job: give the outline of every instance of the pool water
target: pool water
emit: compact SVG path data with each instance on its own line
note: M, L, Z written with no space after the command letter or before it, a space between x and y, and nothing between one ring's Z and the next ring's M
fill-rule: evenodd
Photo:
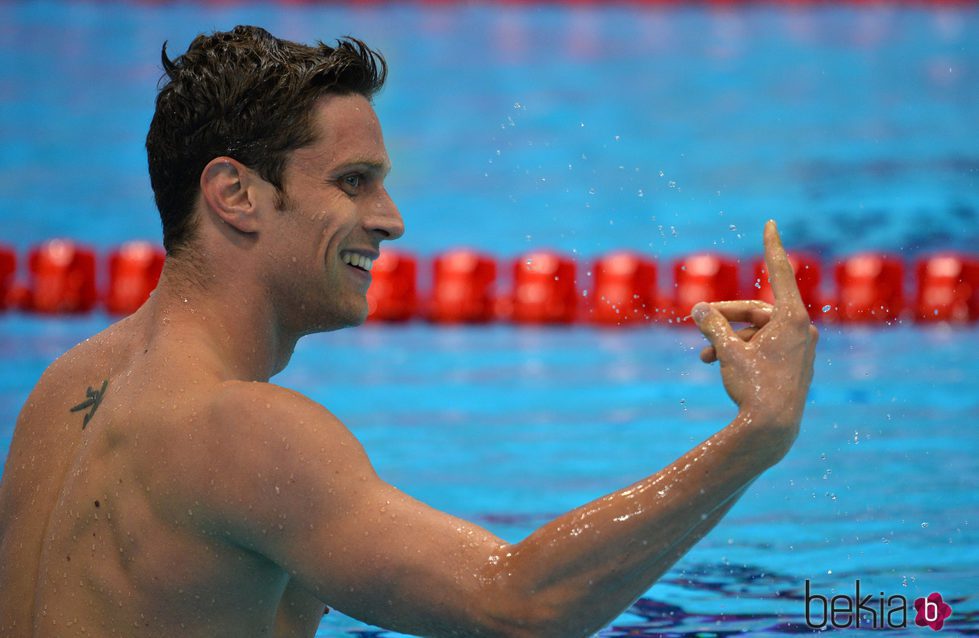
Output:
M894 252L909 260L932 249L979 247L979 119L979 11L973 7L616 8L375 6L367 7L245 5L218 7L35 3L0 7L0 240L22 249L53 236L74 237L104 250L130 238L159 238L141 145L151 113L160 42L179 52L196 32L250 21L300 41L352 33L384 50L393 66L390 84L376 100L395 168L388 182L409 226L401 247L423 255L466 244L507 259L530 248L556 248L582 261L580 287L589 285L586 262L608 249L634 248L665 261L685 253L713 248L743 258L757 254L762 220L777 217L788 245L816 250L827 260L865 248ZM761 477L721 524L601 636L761 636L812 631L805 624L805 583L822 595L882 592L912 600L939 591L954 610L944 632L979 636L979 438L973 425L979 420L979 329L902 324L885 328L823 327L811 400L799 441L783 462ZM307 394L335 412L363 442L382 478L436 507L477 522L509 541L518 541L554 516L652 473L728 422L734 413L714 368L697 361L702 338L693 330L661 326L627 330L524 328L503 325L446 329L415 323L396 327L375 325L306 338L278 382ZM6 455L16 414L43 369L57 355L110 322L104 315L49 319L0 314L0 463ZM393 636L332 611L322 623L319 636ZM887 635L921 635L909 614L909 627Z
M860 578L862 591L904 595L909 601L939 590L955 611L945 628L961 635L978 635L979 536L975 496L979 481L974 426L979 409L973 380L979 370L969 345L979 343L978 331L903 327L885 330L824 329L810 403L800 438L783 462L761 477L716 529L698 545L602 636L703 635L794 633L805 628L802 596L806 578L815 592L849 593ZM382 478L429 504L481 524L508 541L517 541L556 515L655 472L727 422L735 414L713 368L696 359L702 339L692 330L665 327L635 330L480 328L444 329L418 324L399 328L376 326L311 337L302 342L290 367L276 380L330 407L363 442ZM0 349L7 363L0 377L0 415L5 450L19 405L48 360L108 322L104 317L39 321L9 316L0 321ZM396 634L371 630L333 611L324 620L320 636Z

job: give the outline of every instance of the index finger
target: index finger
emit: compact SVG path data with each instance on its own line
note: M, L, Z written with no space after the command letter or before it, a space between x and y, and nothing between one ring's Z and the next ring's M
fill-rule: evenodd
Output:
M779 315L779 309L789 309L793 307L804 310L804 305L798 287L793 269L783 246L774 220L770 220L765 225L764 234L765 260L775 301L775 313Z

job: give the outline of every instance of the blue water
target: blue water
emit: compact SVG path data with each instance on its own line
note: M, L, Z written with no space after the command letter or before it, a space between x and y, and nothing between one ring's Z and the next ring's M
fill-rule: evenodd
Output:
M465 244L508 258L530 248L554 247L586 260L610 248L634 247L663 260L710 247L743 257L757 253L761 221L775 215L790 246L814 249L827 259L866 248L894 251L909 259L937 247L975 250L979 243L979 10L973 7L676 9L521 7L307 7L4 3L0 12L0 239L20 249L56 235L77 238L104 249L131 238L159 238L141 147L152 109L160 43L166 38L177 52L198 32L250 21L300 41L353 33L384 51L392 65L391 82L376 101L395 168L388 182L409 226L401 247L424 255ZM979 636L979 438L978 329L900 325L883 331L824 326L811 402L798 444L781 464L763 476L719 526L602 636L772 634L804 632L804 582L821 594L885 591L912 599L938 590L954 608L945 632ZM701 339L691 331L661 327L634 330L479 328L438 329L413 323L406 327L372 326L303 340L289 369L276 379L328 405L361 438L382 477L436 507L478 522L509 541L519 540L551 517L657 470L733 417L715 369L696 361ZM109 323L105 316L44 319L0 314L0 462L6 454L16 413L46 364L73 344ZM321 636L387 635L334 612L323 621ZM921 635L913 626L887 635Z

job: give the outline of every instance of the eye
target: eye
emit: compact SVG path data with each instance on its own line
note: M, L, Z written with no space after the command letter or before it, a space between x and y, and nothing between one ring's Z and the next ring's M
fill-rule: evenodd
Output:
M356 191L362 186L363 180L363 175L359 173L351 173L353 174L346 175L341 178L342 185L348 189Z

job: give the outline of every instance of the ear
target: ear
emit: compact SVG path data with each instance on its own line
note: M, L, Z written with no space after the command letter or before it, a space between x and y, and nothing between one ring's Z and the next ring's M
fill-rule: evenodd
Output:
M264 180L240 162L230 157L223 156L212 159L201 172L200 182L201 193L208 209L224 222L242 233L255 233L259 230L260 213L264 208L263 196L266 189L262 188Z

